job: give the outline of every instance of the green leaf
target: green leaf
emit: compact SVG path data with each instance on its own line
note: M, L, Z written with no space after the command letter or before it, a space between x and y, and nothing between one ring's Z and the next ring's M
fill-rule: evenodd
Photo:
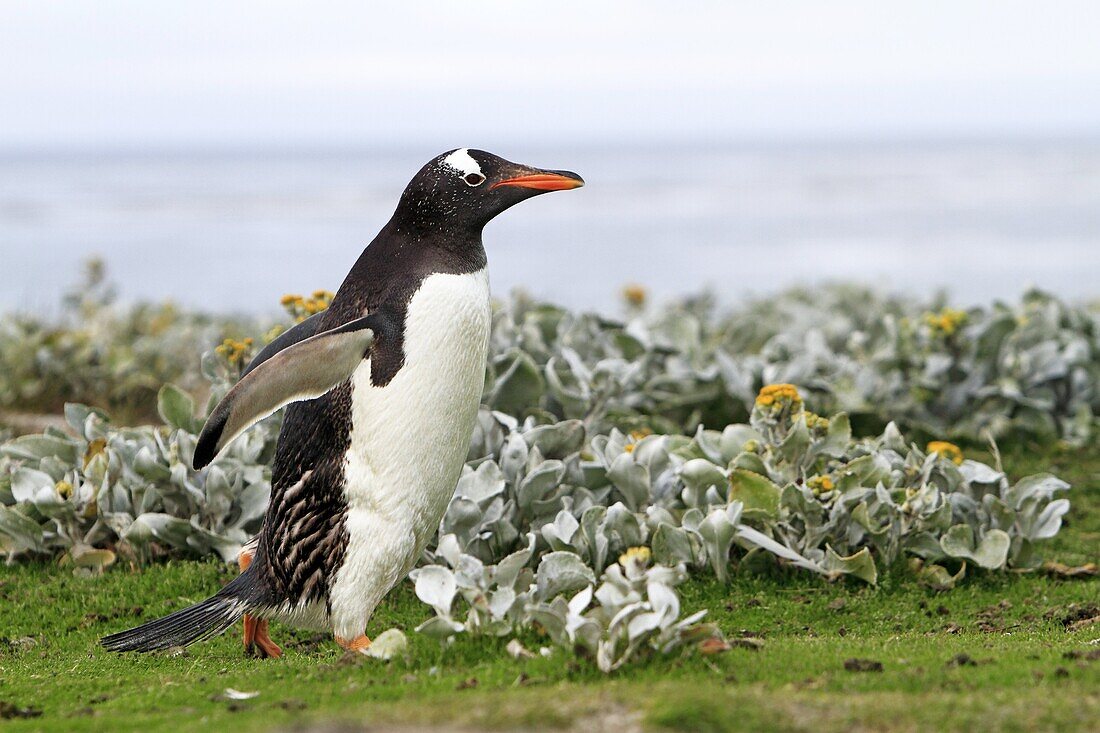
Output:
M767 473L767 467L763 460L758 454L750 452L742 452L736 455L729 464L730 469L736 468L748 470L762 475Z
M16 553L42 549L43 541L43 529L39 524L16 509L0 504L0 548L9 553Z
M877 585L877 569L868 547L864 547L852 555L845 557L839 555L827 544L823 567L831 574L849 574L859 578L872 585Z
M172 384L164 384L158 394L158 412L165 423L171 427L195 434L200 427L194 416L194 402L189 394Z
M762 517L772 519L777 518L781 493L781 489L767 477L754 472L738 468L731 471L729 477L730 490L728 497L729 501L741 501L744 507L744 514L746 518Z
M937 564L926 564L914 557L910 564L917 574L918 582L937 591L946 591L955 588L958 582L964 578L967 567L964 561L959 570L954 576L944 566Z
M958 524L951 527L940 540L941 547L948 556L961 559L967 559L984 568L993 569L1004 567L1012 540L1006 532L997 529L987 530L976 547L972 528L966 524Z
M78 444L73 440L43 434L20 436L0 446L0 454L19 460L37 462L47 457L54 456L67 463L75 463L78 455Z
M657 529L652 537L651 544L654 560L658 564L673 566L682 563L689 565L695 564L697 557L697 550L693 542L693 535L686 530L663 522Z
M777 448L777 454L790 464L800 465L810 444L810 436L804 415L800 415L793 423L790 431Z
M545 389L545 383L538 367L531 357L519 349L514 349L507 354L506 365L495 381L491 391L485 398L485 402L496 410L515 415L522 415L530 408L538 406Z
M96 549L86 546L75 546L71 549L70 554L74 563L78 567L89 568L97 572L101 572L107 567L113 564L116 560L116 556L114 552L108 549Z
M763 443L763 439L759 432L747 425L742 424L728 425L722 432L719 441L719 446L723 460L727 463L743 450L744 445L751 440Z
M544 457L562 459L579 450L583 445L586 434L584 423L579 420L566 420L555 424L538 426L523 434L523 438L529 446L538 448Z
M851 442L852 434L849 416L842 412L833 416L830 420L826 435L817 448L819 453L836 458L842 458L847 451Z

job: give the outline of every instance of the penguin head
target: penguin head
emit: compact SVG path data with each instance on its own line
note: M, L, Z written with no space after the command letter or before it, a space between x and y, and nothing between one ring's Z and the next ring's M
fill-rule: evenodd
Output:
M420 170L404 191L395 217L401 224L443 232L480 232L484 225L500 213L523 200L551 191L573 189L584 185L583 178L570 171L540 169L514 163L488 152L461 147L438 156Z

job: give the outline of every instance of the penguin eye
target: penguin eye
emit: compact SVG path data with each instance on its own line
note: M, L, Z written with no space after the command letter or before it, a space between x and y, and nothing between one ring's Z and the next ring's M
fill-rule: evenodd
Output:
M473 172L468 174L464 178L464 180L469 186L474 187L481 185L486 180L485 176L479 173Z

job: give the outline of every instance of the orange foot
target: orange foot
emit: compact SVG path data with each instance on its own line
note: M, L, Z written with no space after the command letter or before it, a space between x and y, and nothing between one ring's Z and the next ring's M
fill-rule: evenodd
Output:
M361 635L350 641L339 636L335 636L336 642L344 649L348 651L358 652L369 648L371 644L371 640L365 635Z
M261 658L278 658L282 656L282 649L271 640L269 633L269 621L244 613L243 620L244 627L243 644L247 654ZM240 553L238 557L239 568L242 573L247 570L253 560L253 551L246 547Z
M282 649L272 641L268 633L269 623L266 619L259 619L249 614L245 614L243 619L244 623L244 648L249 655L261 658L278 658L282 656Z

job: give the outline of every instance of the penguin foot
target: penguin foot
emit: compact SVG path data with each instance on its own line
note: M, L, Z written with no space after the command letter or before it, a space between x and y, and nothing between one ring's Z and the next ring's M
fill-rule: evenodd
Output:
M269 635L269 622L265 619L260 619L250 614L244 614L243 619L244 630L243 637L243 644L247 655L262 658L278 658L282 656L282 649L272 641ZM238 556L238 563L241 573L245 572L251 564L254 556L255 540L243 546Z
M248 655L260 658L278 658L282 656L282 649L272 641L269 635L269 622L265 619L260 619L246 613L243 618L244 626L244 647Z
M344 649L348 651L357 652L364 650L370 647L371 641L365 634L350 640L345 639L339 636L334 637L337 643Z

